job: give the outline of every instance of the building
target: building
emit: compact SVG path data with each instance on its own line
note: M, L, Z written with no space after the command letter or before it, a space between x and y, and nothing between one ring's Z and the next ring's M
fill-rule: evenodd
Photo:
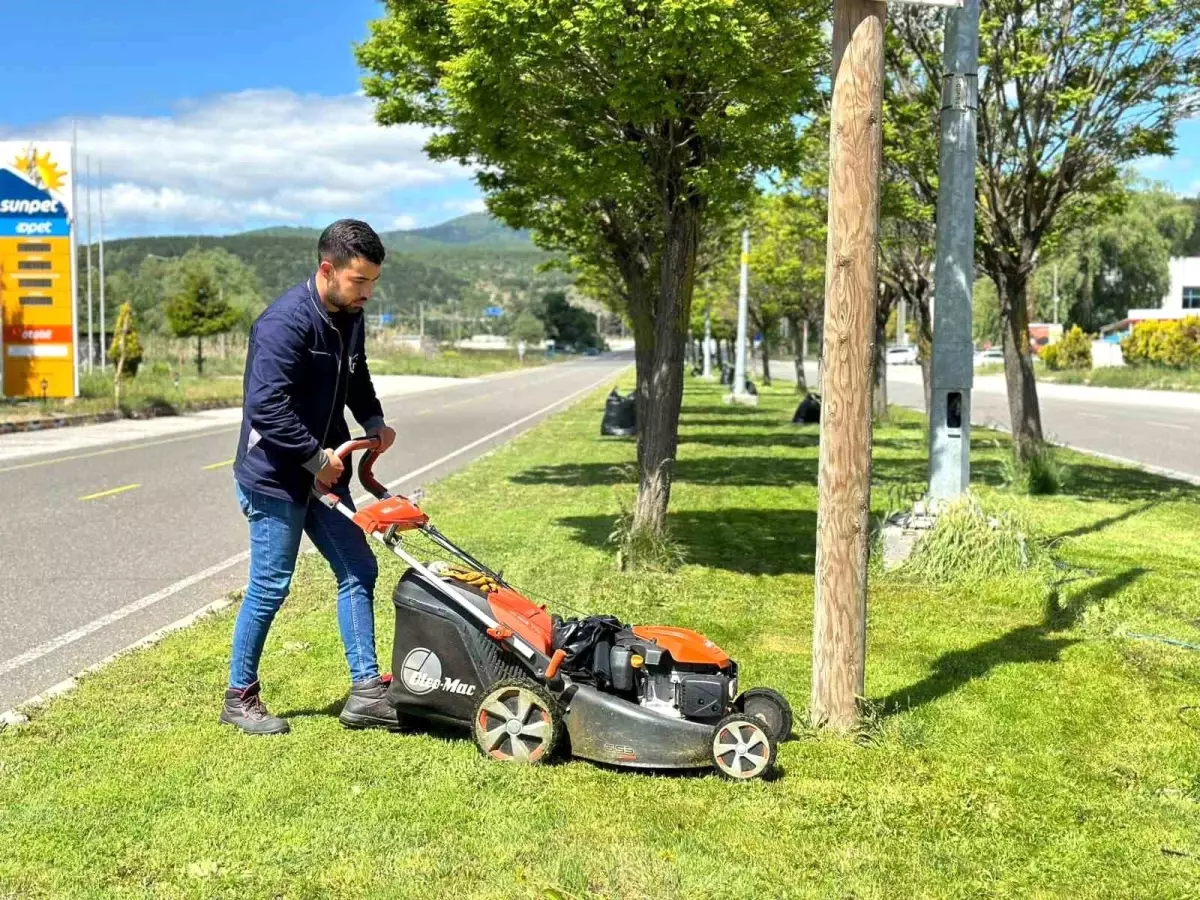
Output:
M1160 307L1156 309L1131 309L1123 320L1105 326L1100 329L1103 340L1118 341L1129 334L1138 322L1154 320L1177 320L1192 316L1200 316L1200 257L1179 257L1170 260L1170 288Z

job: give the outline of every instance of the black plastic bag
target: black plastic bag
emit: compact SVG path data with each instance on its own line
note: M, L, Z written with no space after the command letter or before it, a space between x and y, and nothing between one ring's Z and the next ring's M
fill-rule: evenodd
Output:
M606 436L616 436L625 437L634 435L637 431L636 410L636 390L625 397L621 397L615 386L606 400L605 409L601 427L601 435Z
M563 619L556 615L552 617L552 650L563 649L566 653L561 668L575 676L584 675L604 686L611 683L610 653L616 636L626 628L615 616L607 615L591 616L583 619Z
M820 424L820 396L809 392L798 406L792 420L792 424Z

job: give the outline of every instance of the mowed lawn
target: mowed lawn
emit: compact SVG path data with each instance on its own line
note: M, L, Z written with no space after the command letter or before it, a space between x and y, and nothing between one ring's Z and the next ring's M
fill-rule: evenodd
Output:
M423 505L441 529L559 614L610 612L629 622L679 624L703 631L741 661L744 685L782 689L797 709L797 734L779 748L780 778L734 785L713 776L643 775L571 760L529 769L484 760L467 737L441 732L394 734L345 731L336 720L348 683L335 621L333 580L320 557L307 556L267 645L262 670L266 699L294 728L285 738L250 739L217 724L236 606L113 664L0 738L0 897L596 898L1200 897L1200 652L1133 633L1200 645L1200 490L1075 455L1068 495L1021 498L1002 487L1006 438L977 430L974 471L986 507L1022 516L1046 562L1014 577L977 576L939 585L873 566L869 606L866 722L852 738L812 733L804 725L810 677L818 440L816 427L789 424L797 397L784 387L763 389L759 408L727 408L719 386L688 379L670 525L688 561L670 575L619 572L607 537L636 492L634 442L598 435L605 388L458 474L430 487ZM919 491L926 472L923 425L913 414L876 428L873 506L879 515ZM377 597L379 653L389 660L394 618L389 597L402 565L386 557Z

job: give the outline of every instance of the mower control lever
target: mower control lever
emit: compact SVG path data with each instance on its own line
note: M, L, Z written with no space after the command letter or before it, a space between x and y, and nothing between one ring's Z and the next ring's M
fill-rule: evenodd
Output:
M384 499L390 495L385 488L373 475L373 464L378 455L380 441L378 437L363 437L345 442L336 448L335 455L344 461L349 454L358 450L367 450L359 464L359 478L365 488L378 499ZM313 489L314 494L332 508L338 499L330 486L316 480Z

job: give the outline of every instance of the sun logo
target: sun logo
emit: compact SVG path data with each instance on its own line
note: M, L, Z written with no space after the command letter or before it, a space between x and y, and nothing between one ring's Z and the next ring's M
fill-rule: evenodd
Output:
M14 161L15 168L23 173L39 187L53 191L61 190L65 183L65 172L60 170L47 151L39 154L36 150L31 148L23 155L19 155Z

